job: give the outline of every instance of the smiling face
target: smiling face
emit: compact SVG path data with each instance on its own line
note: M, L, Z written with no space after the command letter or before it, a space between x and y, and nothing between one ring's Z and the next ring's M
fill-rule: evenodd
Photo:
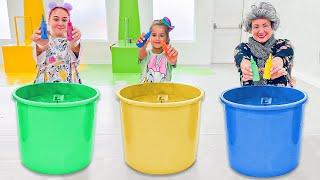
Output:
M57 8L53 10L50 15L48 24L50 25L50 32L53 37L64 37L66 36L67 24L69 17L67 11L61 8Z
M270 36L271 37L273 33L273 31L270 20L265 19L256 19L252 21L252 28L251 32L253 37L257 42L264 43L269 40Z
M161 48L161 41L167 42L167 38L168 38L166 33L165 30L165 26L161 25L156 25L152 27L152 31L150 39L150 42L153 47L153 48L157 48L157 49Z

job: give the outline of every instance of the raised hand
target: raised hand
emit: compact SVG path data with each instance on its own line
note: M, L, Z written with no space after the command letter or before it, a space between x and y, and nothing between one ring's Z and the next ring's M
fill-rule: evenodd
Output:
M169 64L174 65L175 65L177 60L178 54L177 50L170 45L167 45L167 51L165 52L168 57L168 60Z
M142 42L146 40L146 39L145 35L147 34L144 33L143 32L137 40L136 43L137 45L141 43L144 43ZM150 38L148 38L148 39L143 46L139 47L140 48L146 49L147 46L150 41Z
M253 78L252 74L251 65L250 61L247 59L243 58L243 59L240 64L240 68L242 73L242 81L246 81L254 79Z
M283 60L279 57L274 57L272 61L272 65L270 73L271 74L271 78L272 80L288 74L288 73L284 67L283 66Z

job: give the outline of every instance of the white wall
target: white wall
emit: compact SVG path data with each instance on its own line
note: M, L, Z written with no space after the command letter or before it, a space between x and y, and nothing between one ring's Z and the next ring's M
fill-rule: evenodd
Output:
M272 2L275 6L280 15L281 22L279 31L276 32L277 37L290 39L289 40L293 43L295 56L294 61L293 73L294 75L320 87L320 47L319 42L320 38L319 34L320 24L320 11L317 9L320 5L320 1L308 0L300 1L302 0L282 0L280 1L274 0L270 2Z
M300 0L294 0L290 2L291 6L290 11L287 11L287 16L288 20L286 25L288 30L287 33L293 43L295 50L294 68L297 76L306 80L313 84L316 83L320 88L320 46L319 42L320 38L319 34L320 24L320 12L318 9L320 2L312 0L304 0L302 6Z
M212 56L212 63L234 63L233 56L234 49L241 41L240 37L243 33L242 29L238 26L241 24L243 17L242 19L244 0L214 0L214 4L213 19L216 26L213 30L212 35L213 33L213 37Z
M199 15L195 19L195 41L172 41L173 46L179 50L179 64L210 64L211 58L211 49L212 43L211 39L212 35L211 31L212 25L212 10L213 6L211 0L204 0L200 1L195 1L195 14ZM106 0L107 16L108 42L100 41L101 42L86 40L83 41L83 54L81 62L85 64L88 63L93 64L98 63L104 63L111 64L111 53L108 46L117 41L118 33L119 0ZM152 0L139 0L141 31L147 31L152 21ZM23 15L23 0L8 0L10 22L13 26L13 16L19 15ZM1 42L1 44L8 44L8 42ZM14 31L12 31L14 39ZM14 44L14 41L10 42Z
M267 0L274 5L279 14L280 18L280 27L275 33L276 38L284 38L289 39L292 43L294 47L294 51L295 55L294 60L293 75L299 78L307 81L320 87L320 47L319 42L320 38L319 34L320 24L320 11L317 9L320 5L320 1L310 0L303 0L305 1L297 0ZM260 1L252 0L245 0L245 11L246 13L250 5L254 3ZM251 34L243 33L242 41L246 41Z
M17 16L23 16L23 5L20 4L24 1L22 0L9 0L7 1L8 5L8 8L9 18L11 34L12 39L10 40L1 40L0 42L0 46L8 44L13 44L15 43L15 39L14 22L13 24L14 18L12 17ZM0 48L0 64L4 63L3 62L2 57L2 51ZM16 4L19 4L17 7Z
M109 44L117 39L118 19L118 0L107 0L106 4L108 11L107 10L108 36L110 40L107 42L103 41L97 42L98 41L83 40L83 56L81 62L85 64L88 63L111 63L111 53L109 50ZM10 21L12 37L12 40L4 40L6 41L1 40L0 45L15 44L15 32L13 20L14 16L23 16L23 0L8 0L8 9ZM0 51L1 55L0 56L0 64L2 64L2 52Z
M195 41L171 41L172 45L178 49L179 53L179 64L201 64L205 65L210 64L211 59L212 35L212 16L213 2L210 0L195 1L195 14L198 14L195 18ZM118 0L107 0L107 13L108 36L110 39L109 45L110 44L117 41L119 5ZM146 32L151 24L153 19L152 5L152 0L139 0L139 8L140 22L141 32ZM94 62L94 59L102 58L98 54L105 50L103 46L96 48L92 48L94 44L88 44L88 51L95 50L95 53L88 53L85 59L90 59L90 63ZM111 63L111 53L107 47L106 59L105 57L103 61L96 62L99 63Z
M304 0L303 3L299 0L271 0L280 15L281 22L279 30L275 33L278 38L286 38L291 40L295 48L295 63L294 72L304 76L309 79L320 79L320 46L318 43L320 38L318 29L320 28L320 12L318 9L320 1L308 0ZM187 42L181 41L171 42L179 51L179 64L199 64L206 65L212 62L212 47L215 40L213 36L214 8L214 0L195 0L195 40ZM107 16L107 23L109 42L103 42L83 41L84 50L82 63L111 63L111 53L109 49L110 44L117 41L119 5L119 0L106 0ZM147 31L152 21L152 0L139 0L141 31ZM8 0L9 13L13 40L9 41L1 41L0 45L14 43L15 39L13 23L13 16L19 15L23 15L23 0ZM245 11L256 1L252 0L245 0ZM243 32L242 41L246 41L249 35ZM0 63L2 63L2 56L0 56ZM320 80L316 81L320 84Z
M179 64L190 64L207 65L211 63L212 55L212 24L213 20L212 16L213 8L213 0L195 0L195 40L190 42L184 41L176 42L172 42L173 46L179 50Z

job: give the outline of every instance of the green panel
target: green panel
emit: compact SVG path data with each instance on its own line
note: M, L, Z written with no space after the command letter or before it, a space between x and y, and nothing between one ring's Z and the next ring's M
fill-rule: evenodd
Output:
M140 75L141 77L140 73L113 73L113 76L112 74L114 84L118 84L120 80L120 84L121 82L125 82L125 84L136 84L140 82Z
M120 4L119 23L119 29L118 40L124 40L133 39L133 40L137 39L140 35L140 22L139 17L138 0L120 0Z
M115 73L139 73L140 71L140 67L138 63L138 49L135 44L136 43L126 44L128 45L122 44L121 43L116 45L111 48L112 54L112 72Z

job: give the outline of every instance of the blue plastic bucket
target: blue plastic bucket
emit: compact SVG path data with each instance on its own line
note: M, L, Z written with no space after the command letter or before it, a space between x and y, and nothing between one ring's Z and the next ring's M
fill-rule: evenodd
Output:
M292 88L271 86L250 86L231 89L226 91L221 94L220 98L225 107L225 113L228 149L229 162L232 169L245 175L259 177L269 177L281 175L287 173L296 168L299 162L300 153L301 135L303 116L303 110L307 97L306 93L300 91Z

